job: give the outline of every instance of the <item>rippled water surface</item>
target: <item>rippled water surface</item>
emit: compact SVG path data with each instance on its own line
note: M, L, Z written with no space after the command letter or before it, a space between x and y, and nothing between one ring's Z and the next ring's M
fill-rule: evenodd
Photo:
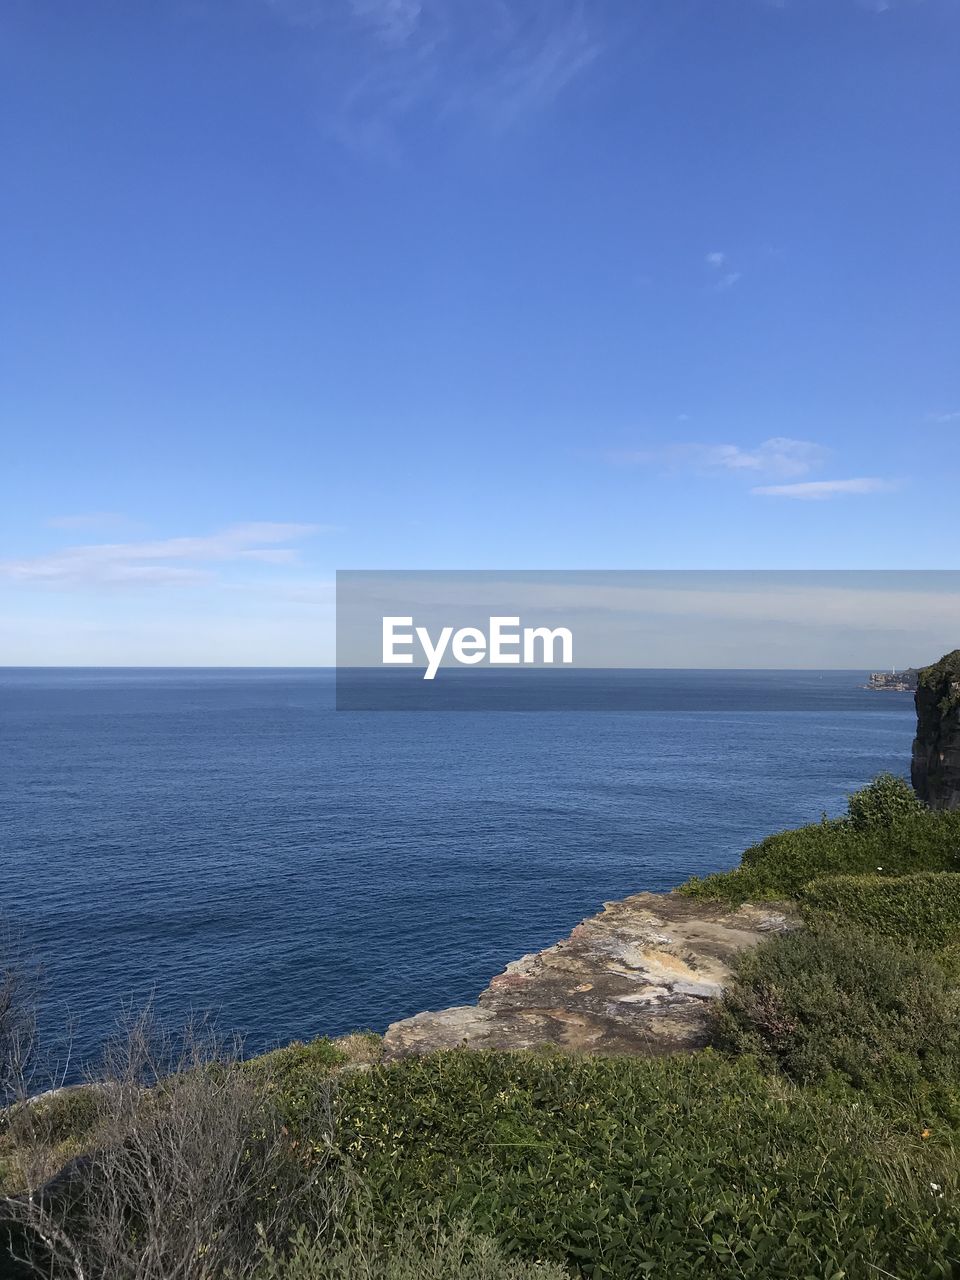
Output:
M906 773L914 722L911 696L862 691L863 673L757 673L750 710L730 710L729 682L674 672L672 681L697 680L699 710L630 712L351 713L334 711L330 671L122 671L0 670L0 852L4 912L46 966L47 1022L75 1017L78 1058L96 1046L126 997L142 1000L153 990L159 1009L176 1019L197 1008L218 1008L254 1049L291 1038L385 1023L419 1010L472 1000L504 962L553 942L604 901L638 890L669 888L688 876L730 866L758 836L841 810L845 795L884 769ZM795 711L798 692L812 691L811 710Z

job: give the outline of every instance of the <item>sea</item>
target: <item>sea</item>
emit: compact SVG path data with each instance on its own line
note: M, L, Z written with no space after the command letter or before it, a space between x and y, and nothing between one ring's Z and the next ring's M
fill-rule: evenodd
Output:
M864 690L866 672L606 672L602 710L336 710L335 673L328 669L14 669L0 669L0 921L41 970L41 1030L50 1044L69 1026L71 1074L95 1056L124 1013L148 1003L171 1025L208 1012L256 1052L288 1041L385 1025L418 1011L471 1002L508 961L557 941L604 902L734 866L745 848L769 833L843 812L847 795L883 770L906 776L915 721L911 695Z

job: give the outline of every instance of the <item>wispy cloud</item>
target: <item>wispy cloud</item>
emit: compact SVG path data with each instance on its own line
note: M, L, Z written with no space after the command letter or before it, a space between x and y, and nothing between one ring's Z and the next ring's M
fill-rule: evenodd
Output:
M423 15L423 0L351 0L350 6L355 17L368 25L377 37L390 45L402 44L416 32Z
M865 495L891 491L895 487L891 482L875 477L851 478L853 479L822 480L788 484L755 487L750 490L752 494L765 496L784 497L801 500L814 501L852 495Z
M324 528L314 524L256 522L232 526L209 535L178 537L151 541L91 544L68 547L48 555L18 560L0 560L0 575L17 582L62 585L128 584L153 585L188 585L208 581L212 577L211 564L240 561L268 564L289 564L297 559L297 549L288 545Z
M748 492L755 495L791 498L801 500L820 500L847 495L882 493L897 488L894 483L879 477L861 477L845 479L803 480L799 479L822 468L832 452L816 442L784 437L771 437L754 446L747 446L731 443L710 444L687 442L651 449L608 454L609 461L631 465L654 466L666 471L691 472L705 476L714 475L741 476L755 481L764 479L785 481L784 483L754 484Z
M323 109L330 131L347 144L396 153L404 125L418 115L440 121L458 115L479 121L495 130L505 130L550 107L600 56L605 42L598 19L600 7L581 0L489 0L461 4L460 0L263 0L278 18L310 31L328 65L323 81L328 98Z
M517 51L506 58L500 68L493 70L488 82L476 85L460 98L459 105L456 94L451 101L467 110L478 112L498 129L509 129L519 120L548 108L600 55L601 45L593 36L580 8L571 9L564 17L561 12L563 5L557 5L557 16L544 24L537 24Z
M960 410L955 411L941 412L932 412L927 415L927 420L937 424L943 425L954 422L960 421Z
M724 291L736 285L742 279L742 272L734 269L728 269L729 258L728 254L722 251L715 250L707 253L704 259L705 263L715 277L713 287L717 291Z
M881 14L889 12L902 4L905 0L850 0L855 7L873 14ZM784 10L792 9L794 0L760 0L766 7ZM920 4L923 0L906 0L907 3Z
M829 450L814 442L784 437L771 437L754 446L743 446L731 443L711 444L689 442L676 444L653 450L642 450L616 455L613 460L626 463L660 465L672 469L693 470L702 473L718 473L729 472L788 478L806 475L824 462L829 455Z

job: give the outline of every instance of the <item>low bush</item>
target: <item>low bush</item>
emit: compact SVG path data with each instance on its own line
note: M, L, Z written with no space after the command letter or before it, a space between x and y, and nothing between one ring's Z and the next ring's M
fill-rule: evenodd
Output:
M925 807L906 780L888 772L879 775L870 783L848 797L848 819L855 828L889 827L899 820L924 812Z
M680 891L695 897L735 903L795 897L808 882L821 877L843 874L877 874L899 876L926 871L960 871L960 811L932 811L923 809L890 822L858 825L846 819L828 820L772 835L744 852L738 869L688 881Z
M347 1061L346 1055L332 1040L322 1037L306 1043L295 1042L244 1062L242 1068L258 1085L273 1106L282 1113L291 1132L297 1135L304 1116L314 1117L319 1089L325 1088L328 1078Z
M849 875L819 878L811 881L800 890L799 898L803 915L811 923L829 921L840 927L852 927L914 945L919 949L936 952L960 944L960 874L925 872L901 877Z
M376 1225L368 1218L357 1224L346 1238L332 1241L313 1240L302 1230L282 1255L269 1247L256 1280L570 1280L570 1274L564 1267L544 1262L528 1262L509 1255L503 1247L489 1237L476 1234L466 1223L456 1223L447 1229L434 1220L425 1224L411 1218L387 1243Z
M328 1228L346 1199L346 1185L333 1148L328 1045L296 1046L277 1059L275 1078L269 1060L254 1065L239 1061L237 1043L223 1040L203 1024L172 1035L155 1026L149 1011L132 1017L106 1048L97 1085L35 1103L21 1102L8 1116L12 1144L10 1185L0 1197L0 1259L4 1244L25 1273L51 1280L76 1280L83 1276L125 1280L238 1280L255 1275L263 1244L283 1244L302 1223ZM49 1159L61 1149L70 1123L83 1143L78 1159L56 1172ZM289 1088L294 1062L312 1061L313 1083L309 1100ZM311 1141L303 1142L286 1124L287 1111L294 1102Z
M704 1053L658 1060L596 1059L458 1051L341 1078L338 1135L368 1191L380 1228L387 1236L419 1213L433 1211L447 1227L464 1218L520 1256L552 1259L587 1277L669 1277L674 1280L737 1276L744 1280L794 1280L801 1276L872 1280L885 1273L905 1278L949 1275L960 1260L956 1158L913 1135L895 1133L871 1106L797 1088L781 1076L764 1076L753 1062Z
M331 1080L342 1070L357 1067L366 1068L379 1061L382 1055L382 1038L374 1033L356 1032L336 1040L320 1037L308 1042L295 1042L246 1061L242 1065L244 1071L257 1081L271 1105L282 1114L289 1132L295 1136L309 1133L310 1127L316 1123L318 1096L331 1096Z
M879 1101L903 1106L907 1097L917 1097L930 1107L948 1106L960 1071L960 999L943 969L934 960L901 943L847 929L824 926L778 936L739 956L733 980L713 1014L714 1042L723 1049L753 1055L765 1065L778 1067L799 1084L838 1081L869 1092Z
M94 1137L102 1109L95 1090L87 1087L60 1090L32 1100L15 1103L0 1112L0 1198L23 1191L29 1182L44 1181L88 1149Z

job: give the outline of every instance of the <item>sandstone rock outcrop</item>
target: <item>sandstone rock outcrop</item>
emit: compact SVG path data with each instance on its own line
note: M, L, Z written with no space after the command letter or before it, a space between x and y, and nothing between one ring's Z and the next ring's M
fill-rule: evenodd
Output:
M602 912L581 922L563 942L510 963L479 997L478 1004L419 1014L389 1026L383 1040L386 1058L460 1047L479 1049L527 1049L551 1044L569 1051L649 1055L699 1047L704 1043L708 1008L729 979L732 956L770 934L794 927L796 921L783 909L745 905L733 910L676 894L642 893L605 905Z
M917 712L917 732L912 751L911 778L918 797L934 809L960 809L960 648L947 655L937 663L921 670L915 699Z

